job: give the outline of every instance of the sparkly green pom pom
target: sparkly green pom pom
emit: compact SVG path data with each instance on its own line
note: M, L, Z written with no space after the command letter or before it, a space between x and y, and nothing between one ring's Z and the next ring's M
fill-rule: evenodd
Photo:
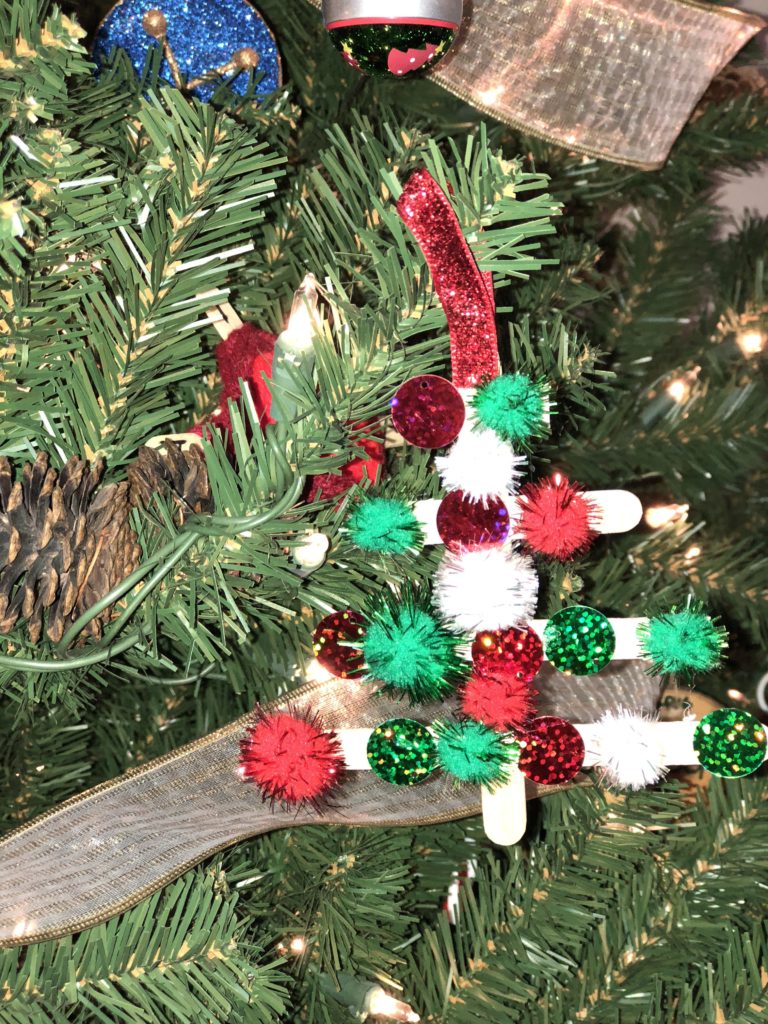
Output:
M422 527L409 505L404 501L398 499L381 497L369 497L361 500L354 509L348 519L347 526L350 538L354 544L363 550L391 554L404 554L417 551L422 547L424 540Z
M545 382L534 381L522 374L512 374L497 377L483 385L476 393L472 402L478 421L481 425L494 431L504 440L514 444L524 443L533 438L542 436L547 432L543 417L547 409Z
M458 647L467 642L467 638L450 630L431 612L420 606L409 595L380 605L368 618L363 649L370 680L382 682L386 690L404 691L414 703L443 698L468 676L470 665L457 654Z
M434 727L437 737L437 754L439 766L460 781L491 787L506 782L508 775L508 766L519 752L517 745L505 743L502 735L479 722L471 721L436 723Z
M637 629L643 656L651 661L653 673L684 673L691 674L698 671L711 671L720 664L723 649L727 644L727 631L697 606L691 607L652 618Z

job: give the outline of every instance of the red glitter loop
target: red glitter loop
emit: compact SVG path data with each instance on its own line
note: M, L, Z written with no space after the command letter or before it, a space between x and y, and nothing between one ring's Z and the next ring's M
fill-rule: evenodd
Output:
M520 751L519 766L521 771L529 780L542 785L562 784L569 781L577 775L583 765L585 753L584 743L579 732L570 722L554 716L544 716L534 720L520 739Z
M582 490L558 474L551 479L537 484L526 485L521 491L519 497L519 518L514 526L530 547L541 554L561 560L567 560L588 547L596 535L594 525L598 508L587 498Z
M463 399L456 388L450 381L436 375L426 374L409 379L399 388L391 402L393 422L396 430L410 443L417 447L428 449L439 448L450 444L457 438L465 420L465 408Z
M540 670L544 657L542 640L531 627L491 630L484 630L476 634L472 647L472 658L475 671L480 675L509 676L524 682L531 682Z
M457 217L447 196L425 168L413 173L405 184L397 206L399 214L416 239L426 259L447 318L451 344L453 382L458 387L475 387L484 381L498 376L500 371L495 320L495 304L491 277L481 272L467 243Z
M242 778L258 785L265 800L315 803L327 795L339 782L344 772L344 759L340 744L333 732L323 730L316 717L287 712L266 713L257 707L255 718L240 743L240 762Z
M339 678L359 678L365 673L363 652L360 646L364 636L364 619L360 614L350 610L332 613L321 620L313 633L313 651L320 665Z
M474 500L459 490L450 493L442 500L437 513L437 530L444 544L452 550L457 550L498 545L504 542L510 532L510 516L505 504L498 498L492 498L482 501Z

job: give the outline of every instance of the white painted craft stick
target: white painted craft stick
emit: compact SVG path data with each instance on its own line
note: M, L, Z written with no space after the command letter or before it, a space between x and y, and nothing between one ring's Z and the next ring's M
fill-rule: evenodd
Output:
M635 528L642 518L642 504L635 494L624 490L599 490L585 493L585 497L596 505L595 530L601 534L610 534L627 532ZM425 533L425 543L429 545L443 544L437 529L437 513L442 499L426 499L415 502L414 513ZM518 516L518 503L512 495L500 495L509 512L513 531L515 521Z
M525 777L516 765L511 765L506 783L491 790L485 787L481 788L481 801L483 825L486 836L495 844L501 846L512 846L519 842L525 832L527 821L527 805L525 783Z
M207 314L220 337L224 340L235 330L243 326L243 322L233 307L227 302L221 302L207 310Z
M685 766L699 764L693 745L694 732L698 722L694 719L687 719L679 722L654 722L651 727L661 748L666 766ZM368 740L373 730L368 727L337 730L337 737L340 742L346 765L351 770L370 770L366 752ZM584 741L585 749L584 767L592 767L599 761L601 737L612 726L606 726L599 723L575 724Z

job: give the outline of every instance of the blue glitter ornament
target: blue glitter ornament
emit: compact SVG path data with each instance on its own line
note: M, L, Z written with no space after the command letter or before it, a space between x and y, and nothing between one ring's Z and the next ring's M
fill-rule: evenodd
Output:
M280 87L282 79L280 57L273 34L259 13L246 0L122 0L106 15L97 32L93 46L93 57L101 65L116 46L126 51L137 73L142 73L150 47L162 47L162 42L145 28L145 14L158 20L156 12L161 12L160 22L167 26L167 41L184 80L191 80L228 65L239 52L255 51L258 56L256 75L258 95L267 95ZM246 69L235 76L232 69L224 76L231 89L241 95L246 93L250 75ZM207 101L212 97L220 79L213 78L191 89L200 100ZM169 61L164 58L160 73L169 83L175 80Z

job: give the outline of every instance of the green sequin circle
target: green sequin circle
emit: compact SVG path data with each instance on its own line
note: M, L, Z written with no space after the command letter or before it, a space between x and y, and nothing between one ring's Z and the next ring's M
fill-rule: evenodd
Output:
M556 669L566 674L587 675L598 673L611 661L615 648L615 633L607 617L595 609L583 605L563 609L553 615L545 627L544 636L546 656Z
M708 713L695 728L693 744L701 766L714 775L725 778L739 777L751 774L761 766L765 758L766 748L766 735L764 727L756 717L744 710L723 708Z
M373 23L331 28L328 35L349 65L366 74L387 77L406 77L433 67L448 50L455 36L454 30L448 27L427 24Z
M367 745L367 758L373 772L386 782L396 785L413 785L425 780L437 768L437 750L435 741L426 726L417 721L404 718L386 720L373 729Z

